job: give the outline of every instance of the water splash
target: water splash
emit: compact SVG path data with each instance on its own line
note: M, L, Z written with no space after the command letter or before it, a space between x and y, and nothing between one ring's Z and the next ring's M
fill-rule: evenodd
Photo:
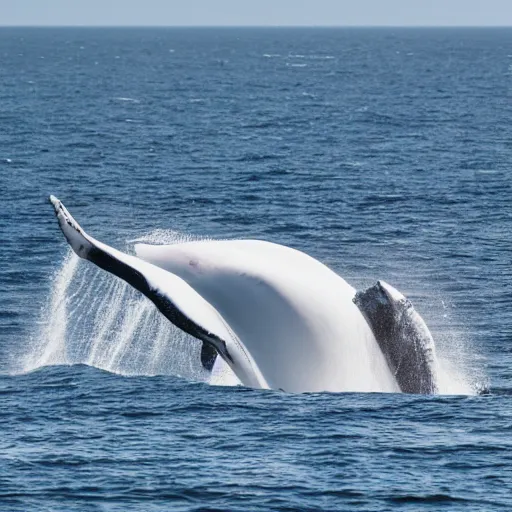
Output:
M474 395L489 391L490 383L483 369L482 360L477 351L473 349L468 337L456 332L449 330L445 330L442 335L435 338L437 345L438 375L438 382L439 394L446 395Z
M31 340L29 350L24 359L21 370L27 372L42 366L61 364L65 364L67 358L66 353L66 333L68 321L68 316L67 312L69 299L67 292L69 285L72 281L77 269L79 258L69 249L60 268L53 277L53 285L49 302L45 306L42 312L40 326L40 332L35 341Z
M436 344L438 386L439 394L446 395L473 395L488 391L490 384L484 369L482 358L472 341L472 337L466 329L463 321L458 318L453 306L446 298L442 298L437 291L423 296L423 307L426 311L426 317Z
M201 343L196 339L182 332L161 315L150 301L123 281L79 258L69 249L60 268L53 277L51 294L47 305L43 308L37 334L33 337L23 357L20 372L29 372L43 366L85 364L123 375L175 375L198 381L209 381L210 376L200 364ZM191 238L176 232L159 230L137 239L136 242L157 243L178 243ZM231 370L220 365L215 374L215 384L229 385L233 380Z

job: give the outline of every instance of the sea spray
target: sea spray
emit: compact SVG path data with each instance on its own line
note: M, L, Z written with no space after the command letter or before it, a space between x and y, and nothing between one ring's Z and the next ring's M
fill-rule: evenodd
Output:
M66 255L59 269L52 278L49 299L42 311L38 330L31 340L23 357L20 371L27 372L48 365L85 364L123 375L175 375L198 381L209 381L209 375L200 364L201 342L178 329L160 314L151 302L123 281L79 258L70 250ZM173 231L158 230L137 239L136 242L165 243L177 243L191 238ZM224 368L221 374L216 374L216 384L228 384L233 381L231 370Z
M458 308L445 296L441 296L439 291L432 289L428 283L422 291L417 290L413 295L421 300L421 310L435 340L438 370L438 381L439 395L473 395L485 392L489 389L490 383L485 371L484 359L479 349L475 344L475 337L468 331L467 324L459 315Z
M68 322L68 288L74 277L79 263L79 258L69 249L59 269L53 277L52 288L49 301L42 310L39 333L30 340L29 349L22 361L21 371L27 372L42 366L64 364L68 364L66 349L66 334Z
M439 394L446 395L473 395L487 392L490 387L490 383L484 369L482 356L473 348L467 333L460 333L446 329L436 338L437 345L438 379Z

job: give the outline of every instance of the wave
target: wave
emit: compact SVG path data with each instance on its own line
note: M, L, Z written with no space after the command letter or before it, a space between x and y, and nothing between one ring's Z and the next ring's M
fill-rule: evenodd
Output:
M140 100L134 98L126 97L117 97L113 99L119 101L123 102L140 103Z
M337 57L330 55L310 54L311 55L297 54L289 54L286 58L293 59L299 59L320 60L333 60Z

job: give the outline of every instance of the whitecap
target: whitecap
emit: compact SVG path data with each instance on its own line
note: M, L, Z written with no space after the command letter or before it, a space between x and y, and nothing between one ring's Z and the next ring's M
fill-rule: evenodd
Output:
M118 101L128 102L139 103L140 103L140 100L128 97L115 97L114 99Z
M335 59L335 57L330 55L310 55L309 58L315 60L331 60Z
M342 163L350 167L354 167L357 168L363 166L363 163L359 161L353 161L349 160Z

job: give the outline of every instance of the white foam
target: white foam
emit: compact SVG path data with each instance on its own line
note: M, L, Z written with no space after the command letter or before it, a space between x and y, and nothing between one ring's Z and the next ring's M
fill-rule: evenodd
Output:
M217 357L210 376L209 383L210 385L223 386L235 386L241 384L239 380L229 367L225 361L221 358Z
M297 54L289 54L287 58L294 59L300 59L321 60L332 60L336 58L335 56L329 55L319 55L313 54L309 55Z
M309 58L313 60L332 60L336 58L335 56L327 55L310 55Z
M126 97L116 97L115 100L125 102L140 103L140 100L134 98Z

